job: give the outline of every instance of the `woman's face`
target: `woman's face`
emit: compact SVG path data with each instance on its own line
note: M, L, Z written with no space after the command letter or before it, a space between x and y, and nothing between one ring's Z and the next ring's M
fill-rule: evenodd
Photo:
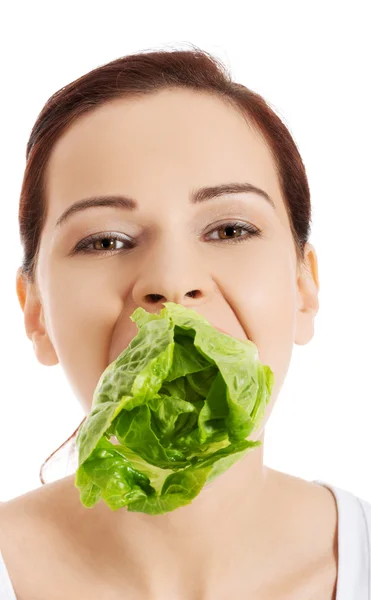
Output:
M166 301L179 303L200 313L213 325L242 340L249 339L256 344L261 362L270 366L275 375L275 388L260 432L263 428L287 373L294 343L307 344L313 335L314 317L318 309L317 257L310 243L306 248L306 271L299 269L287 215L270 151L263 139L237 111L216 97L187 90L172 89L135 99L114 100L79 118L55 145L46 172L47 219L42 234L37 273L37 286L24 287L18 271L17 291L25 316L25 325L39 361L45 366L60 363L85 412L90 413L94 390L103 371L125 348L138 331L129 317L138 306L158 314ZM195 203L190 200L198 188L245 182L262 189L272 199L274 206L257 193L225 194ZM100 206L72 212L61 224L57 224L63 213L82 199L112 195L130 197L137 208ZM94 233L102 239L88 242L87 250L77 250L77 245ZM260 235L250 235L242 226L261 231ZM225 226L238 221L236 228Z

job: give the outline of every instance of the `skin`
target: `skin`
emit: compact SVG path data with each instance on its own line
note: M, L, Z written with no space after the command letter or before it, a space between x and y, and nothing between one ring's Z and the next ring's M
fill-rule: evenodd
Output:
M264 430L288 370L294 344L303 345L311 342L318 307L318 265L314 246L306 244L304 266L298 263L272 156L264 139L238 112L218 98L188 90L167 90L138 99L114 100L79 118L55 144L46 173L47 219L42 233L36 285L25 284L19 268L16 283L19 301L24 313L25 328L40 364L51 366L60 363L72 388L87 415L90 411L93 393L103 370L123 351L138 330L129 317L138 306L157 314L167 300L192 308L236 338L252 340L258 348L261 362L270 366L275 375L275 386L264 420L251 439L264 440ZM78 493L69 477L68 494L76 500L76 508L88 532L102 526L100 542L106 560L120 568L120 574L110 575L112 585L128 580L147 597L190 597L201 589L205 598L222 598L232 584L247 591L264 590L274 580L277 599L282 585L294 581L314 553L321 553L326 543L331 550L336 526L334 500L327 489L268 468L263 463L264 443L203 490L192 504L156 517L124 511L111 512L103 502L90 511L78 507ZM274 201L275 210L255 193L225 196L197 205L189 204L189 192L196 187L231 182L248 182L265 190ZM56 222L65 209L80 199L99 194L125 194L138 200L138 212L102 206L77 213L58 229ZM78 242L93 233L113 232L127 236L129 250L123 249L123 242L112 242L113 254L109 254L95 241L96 253L69 255ZM262 230L262 237L250 237L239 243L224 241L222 224L234 218ZM309 527L308 510L314 515Z

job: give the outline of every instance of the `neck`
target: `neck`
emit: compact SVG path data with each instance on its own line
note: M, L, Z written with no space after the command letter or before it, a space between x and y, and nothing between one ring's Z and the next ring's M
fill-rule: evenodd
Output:
M124 510L112 511L102 502L96 507L100 512L100 522L105 524L103 529L107 547L103 550L111 555L113 561L129 565L129 574L140 573L140 585L145 588L146 593L161 592L164 596L168 587L172 594L178 585L183 597L185 588L197 581L198 588L205 586L209 589L213 582L232 581L234 572L253 577L259 577L259 571L265 563L271 546L272 536L277 534L273 524L278 518L274 506L277 501L274 472L263 466L264 430L260 437L263 445L250 451L227 471L202 490L192 503L168 513L153 516Z

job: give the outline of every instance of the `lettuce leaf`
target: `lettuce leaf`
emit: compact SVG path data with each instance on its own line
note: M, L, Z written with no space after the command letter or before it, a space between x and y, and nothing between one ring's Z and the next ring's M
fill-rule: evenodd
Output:
M206 484L210 483L251 450L262 443L246 439L261 423L274 386L274 376L270 367L260 364L257 347L250 340L240 341L215 329L202 315L179 304L167 302L159 314L149 313L139 306L129 318L137 324L138 332L123 352L103 372L94 392L91 412L77 433L78 465L75 478L75 487L80 490L80 502L89 509L102 499L113 511L126 506L128 510L154 515L165 513L192 502ZM118 445L109 441L115 435Z

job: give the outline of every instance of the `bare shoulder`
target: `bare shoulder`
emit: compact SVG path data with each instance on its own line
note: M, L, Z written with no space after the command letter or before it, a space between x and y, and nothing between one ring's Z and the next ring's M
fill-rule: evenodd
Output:
M280 487L286 490L282 497L282 501L285 506L289 516L284 520L286 524L290 523L290 529L294 542L294 552L288 555L289 560L295 567L292 577L292 589L298 590L297 597L322 599L323 598L335 600L338 571L338 514L336 498L330 489L325 486L277 471L272 474L272 480L277 489Z
M41 521L37 518L41 515L41 501L45 495L42 488L37 488L0 504L0 544L2 551L8 554L12 545L15 545L15 540L17 541L17 545L20 546L22 541L26 548L31 532L38 528L41 536L43 535L43 531L47 525L47 521Z
M20 600L28 600L28 598L52 599L63 596L56 596L56 590L64 590L67 595L70 589L65 587L69 575L73 574L74 587L73 594L82 593L84 582L91 579L91 571L83 560L76 571L76 550L75 545L78 529L76 525L79 519L78 491L73 484L73 475L36 489L0 504L0 548L16 594Z
M10 545L11 541L16 539L27 547L28 543L33 544L43 541L57 532L62 517L71 507L71 501L75 499L72 493L72 478L68 477L30 491L0 504L0 543L2 548Z

